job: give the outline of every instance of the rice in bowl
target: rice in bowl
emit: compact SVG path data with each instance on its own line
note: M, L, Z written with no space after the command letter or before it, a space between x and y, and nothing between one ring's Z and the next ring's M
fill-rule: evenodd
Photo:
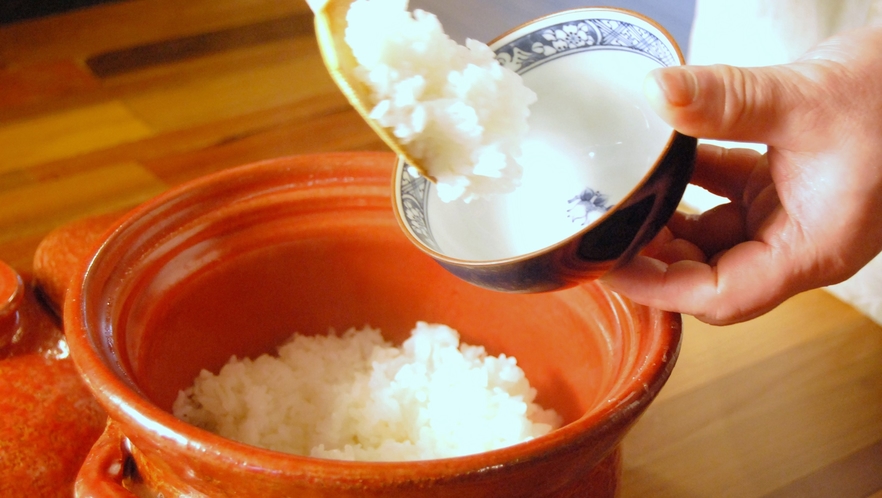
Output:
M216 375L203 369L191 387L180 392L172 410L178 418L233 440L278 451L321 458L364 461L408 461L464 456L513 445L548 433L561 425L561 416L534 403L536 395L514 357L488 355L483 347L460 343L459 333L445 325L418 322L408 339L399 348L384 340L378 328L351 329L340 335L308 336L296 334L278 349L278 356L263 355L253 360L233 357Z
M536 94L526 86L518 74L498 63L494 52L485 44L471 39L461 46L446 35L437 17L420 9L408 12L408 0L355 0L348 9L345 39L358 63L355 74L371 89L373 105L370 118L391 131L411 156L419 159L426 172L436 180L438 198L446 202L458 199L468 201L479 196L511 192L519 185L523 169L516 159L521 155L520 146L528 130L529 106L537 100Z

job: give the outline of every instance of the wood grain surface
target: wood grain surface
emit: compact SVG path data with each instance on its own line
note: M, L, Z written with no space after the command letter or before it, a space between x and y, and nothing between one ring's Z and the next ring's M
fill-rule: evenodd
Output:
M31 270L35 246L52 229L82 217L128 209L178 183L231 166L284 155L328 151L386 149L351 109L325 72L312 34L311 15L303 0L136 0L112 3L0 27L0 258L23 272ZM800 295L760 319L730 327L708 327L686 316L683 352L667 386L624 442L624 497L791 497L882 498L882 328L820 289ZM460 3L466 16L469 3Z

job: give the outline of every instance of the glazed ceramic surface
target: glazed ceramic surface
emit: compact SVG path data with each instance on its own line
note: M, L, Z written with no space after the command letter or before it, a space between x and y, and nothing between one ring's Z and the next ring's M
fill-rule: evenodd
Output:
M30 275L21 275L4 263L0 261L0 415L0 497L25 497L65 498L72 496L74 480L90 448L104 429L106 416L77 373L68 353L67 345L57 320L36 296Z
M411 497L426 496L615 496L620 474L619 441L665 382L677 356L680 338L680 316L640 307L592 283L556 293L518 294L491 292L456 278L419 250L402 234L392 211L389 178L395 159L393 154L339 154L289 158L238 168L182 186L128 214L106 240L69 291L65 308L65 324L73 357L112 422L79 475L79 496L108 493L112 496L200 493L210 496L392 496ZM272 351L294 332L315 335L367 324L380 328L389 340L401 342L418 320L448 324L458 330L466 343L485 345L489 353L514 355L539 393L537 402L557 410L566 419L564 427L527 443L467 457L405 463L357 463L292 456L233 442L184 423L169 413L178 391L190 385L201 369L216 371L233 355L251 357Z
M646 76L652 69L682 64L683 58L669 34L648 19L621 10L585 8L555 14L519 27L490 44L502 64L522 75L525 84L536 92L539 100L531 107L530 132L522 147L523 182L514 192L465 201L442 202L432 184L400 158L395 177L396 206L404 228L418 246L471 282L501 290L548 290L596 277L618 260L639 249L654 236L673 211L691 174L695 140L678 134L652 111L641 90ZM562 251L540 269L524 269L527 260L547 258L548 252Z

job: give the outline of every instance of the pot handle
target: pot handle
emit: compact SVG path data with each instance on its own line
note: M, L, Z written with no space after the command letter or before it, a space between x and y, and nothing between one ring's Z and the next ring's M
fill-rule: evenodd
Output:
M123 487L124 470L127 460L131 458L131 454L123 447L124 437L114 422L108 421L105 430L90 450L77 476L74 492L76 498L136 498L135 494Z
M95 245L105 237L105 233L114 226L122 216L122 211L93 216L74 221L53 230L42 239L35 251L33 262L34 280L49 307L58 317L62 317L64 299L68 288L81 267L80 262L91 255L95 249Z

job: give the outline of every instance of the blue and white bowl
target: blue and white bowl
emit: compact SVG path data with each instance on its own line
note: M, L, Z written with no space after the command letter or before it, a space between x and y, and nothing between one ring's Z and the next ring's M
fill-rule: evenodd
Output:
M483 287L512 292L547 291L598 278L612 267L631 258L657 234L676 209L692 172L697 139L677 133L651 110L643 94L644 79L653 69L684 64L683 56L672 37L654 21L630 11L607 8L578 8L546 16L511 30L490 44L500 62L520 74L526 85L536 92L539 100L531 106L530 131L522 146L520 162L524 171L521 186L512 193L446 203L438 198L434 185L399 158L394 181L395 206L399 221L412 242L458 276Z

